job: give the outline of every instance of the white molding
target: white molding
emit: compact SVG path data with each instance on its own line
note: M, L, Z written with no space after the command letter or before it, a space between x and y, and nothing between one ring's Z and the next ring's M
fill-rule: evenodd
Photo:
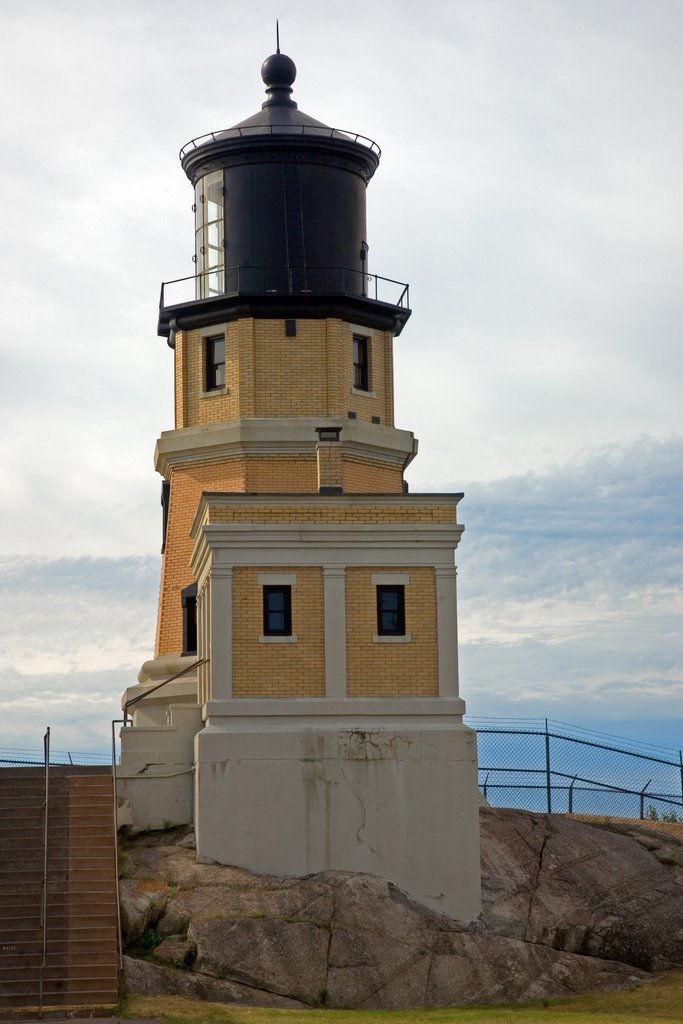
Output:
M206 706L206 713L212 718L242 719L247 729L252 726L254 717L263 719L277 725L282 719L298 720L308 726L318 721L334 729L336 721L343 728L358 721L370 721L388 724L394 722L403 728L407 721L421 721L428 724L430 720L439 727L444 717L449 716L457 720L465 713L465 703L460 699L431 697L359 698L236 698L229 700L210 700ZM221 722L211 722L219 727Z
M282 417L226 421L165 431L158 438L155 449L155 468L162 476L168 476L172 468L191 465L198 462L221 462L232 457L286 455L299 455L314 458L318 441L317 427L329 427L341 430L340 447L344 455L376 460L396 468L405 468L417 454L418 444L412 432L388 426L347 420L337 417L291 418ZM202 392L208 399L215 392Z
M261 586L278 585L287 586L285 585L294 586L297 581L296 574L290 573L262 573L258 575L258 584Z
M393 585L397 586L402 585L407 586L410 582L410 575L406 573L372 573L371 581L373 586L386 585Z
M278 636L262 635L258 636L258 642L262 644L294 644L298 643L298 636L293 634L289 635Z
M412 639L411 634L404 634L402 635L373 635L373 643L388 644L412 643Z
M227 336L228 330L228 322L210 325L183 331L184 339L189 334L191 330L197 330L201 338L210 337L217 334L222 333Z

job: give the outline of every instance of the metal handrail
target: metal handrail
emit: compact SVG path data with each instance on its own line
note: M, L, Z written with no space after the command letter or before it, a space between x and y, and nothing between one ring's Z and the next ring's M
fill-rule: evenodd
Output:
M118 948L119 978L122 976L123 966L123 947L121 917L121 905L119 879L118 836L118 808L117 785L116 756L116 737L115 728L117 724L128 725L128 709L169 683L183 676L203 664L207 663L210 659L206 658L198 660L141 694L125 702L123 708L124 718L111 720L111 746L113 793L113 806L115 837L116 904L117 912Z
M115 886L117 921L117 943L119 984L120 988L123 971L123 941L121 917L121 905L119 871L118 838L118 805L117 790L116 757L115 724L119 724L122 720L113 720L111 725L112 731L111 739L112 743L112 774L113 796L114 836L115 871Z
M123 721L126 725L128 717L128 708L149 696L167 684L183 676L203 664L207 663L211 659L200 659L161 682L150 689L125 702L123 706L124 717Z
M325 126L284 123L282 124L269 124L236 126L216 132L210 132L190 140L179 150L179 157L181 161L187 153L199 147L209 141L220 141L226 138L234 138L247 137L255 135L274 135L281 134L309 136L323 138L339 139L343 141L350 141L361 145L375 153L377 157L381 157L381 150L378 144L371 139L361 134Z
M193 281L197 282L214 275L223 275L223 281L230 275L236 280L236 288L224 288L212 294L206 298L219 298L225 295L238 295L242 293L240 278L244 279L244 273L257 271L262 273L286 275L288 288L279 290L284 294L323 294L326 290L295 287L295 279L304 274L313 276L321 273L339 275L339 280L344 281L347 275L353 275L361 278L365 286L361 293L351 292L346 287L329 289L330 294L351 295L362 298L368 298L368 286L374 284L374 301L384 301L379 298L379 283L393 285L402 289L397 301L386 304L402 308L409 308L409 284L398 280L352 268L340 266L303 266L299 267L262 265L236 265L228 267L220 265L208 269L199 273L163 282L161 286L159 306L161 310L172 307L174 302L167 307L165 301L165 291L167 287ZM252 294L246 288L243 294Z
M38 1015L41 1020L43 1016L43 997L44 973L47 967L47 890L48 868L48 825L49 803L49 774L50 752L50 727L47 726L43 741L45 772L45 793L43 807L43 874L41 886L41 908L40 917L42 932L42 956L39 972Z

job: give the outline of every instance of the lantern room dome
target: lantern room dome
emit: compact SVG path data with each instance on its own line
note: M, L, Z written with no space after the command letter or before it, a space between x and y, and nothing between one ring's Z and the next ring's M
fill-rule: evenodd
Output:
M263 102L261 111L234 126L220 135L228 136L233 132L244 129L257 132L260 127L264 133L286 132L292 126L324 129L327 133L332 130L328 126L299 110L297 104L291 97L293 83L296 77L297 71L294 61L288 55L278 52L266 58L261 66L261 76L266 86L267 99Z

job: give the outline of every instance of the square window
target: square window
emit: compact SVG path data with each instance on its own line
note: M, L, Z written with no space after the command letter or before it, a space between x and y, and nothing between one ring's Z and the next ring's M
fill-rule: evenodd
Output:
M225 388L225 335L217 335L205 338L205 391Z
M353 386L360 390L369 391L369 337L353 334Z
M292 636L291 598L291 585L265 585L263 589L263 636Z
M377 585L377 633L381 636L405 636L405 589L403 585Z

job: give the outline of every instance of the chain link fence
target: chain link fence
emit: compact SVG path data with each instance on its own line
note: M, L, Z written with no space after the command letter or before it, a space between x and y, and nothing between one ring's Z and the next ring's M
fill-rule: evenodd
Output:
M45 765L43 750L14 748L0 748L0 767L41 767ZM91 753L64 751L57 751L50 749L49 760L50 765L65 765L86 766L111 764L111 754Z
M548 720L507 720L468 718L467 722L477 733L480 792L491 805L552 813L566 813L676 821L683 821L683 756L681 752L625 741L616 746L614 738Z
M627 740L617 742L615 738L546 719L489 719L468 717L467 722L477 733L479 790L490 805L554 813L569 813L616 817L683 821L683 755L681 751L645 745ZM50 764L95 765L111 763L111 756L106 754L63 751L50 751ZM0 767L40 766L44 763L42 750L0 749Z

